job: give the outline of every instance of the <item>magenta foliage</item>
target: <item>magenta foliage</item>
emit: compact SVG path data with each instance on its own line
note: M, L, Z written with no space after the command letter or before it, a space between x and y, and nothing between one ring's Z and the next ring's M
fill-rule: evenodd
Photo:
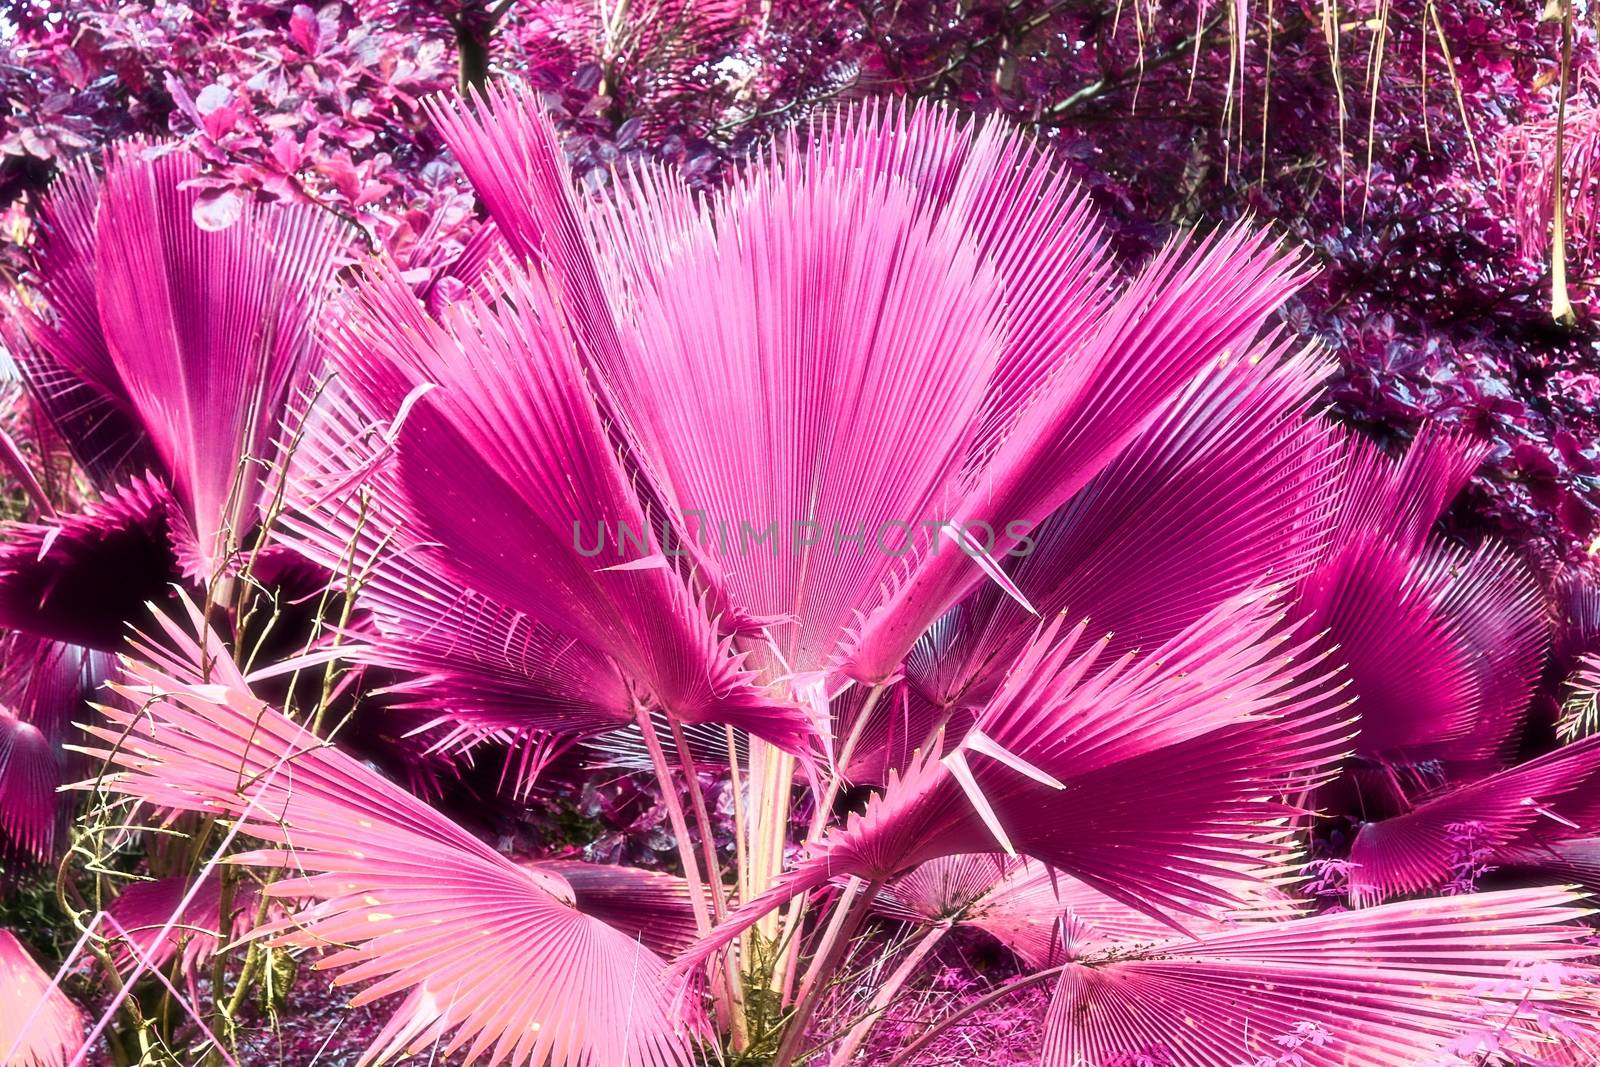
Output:
M126 472L157 468L176 508L150 500L125 506L130 521L149 522L165 510L170 541L189 575L214 573L253 525L271 449L285 405L309 372L315 347L313 332L341 245L328 218L305 207L277 210L251 207L231 226L209 231L191 218L198 196L185 185L199 170L193 158L164 146L132 143L110 152L103 184L84 165L53 191L46 208L47 243L41 250L37 279L50 311L29 313L32 346L19 355L27 384L63 435L75 442L85 465L106 490ZM99 420L89 435L71 432L98 408L117 424L117 437L87 454L82 446L103 433Z
M1240 373L1200 378L1083 490L1032 534L1036 547L1008 568L1040 612L1068 611L1089 618L1113 636L1107 650L1118 653L1167 640L1222 601L1257 584L1264 571L1280 582L1304 576L1322 550L1334 513L1321 486L1336 460L1336 438L1328 427L1303 417L1329 367L1308 352L1289 356L1277 342L1252 350ZM996 587L983 588L924 637L908 658L909 677L919 693L940 707L985 699L1032 632L1034 619ZM1238 487L1226 498L1214 491L1221 483Z
M1325 669L1269 636L1279 608L1258 596L1232 599L1145 658L1104 656L1106 641L1087 642L1083 623L1058 640L1059 618L1020 655L1003 686L978 713L972 729L942 761L920 754L865 809L833 830L800 865L697 948L698 955L713 950L781 902L843 874L881 882L928 860L1000 847L1025 853L1083 880L1104 895L1182 927L1183 917L1236 898L1218 882L1238 867L1266 871L1282 861L1285 842L1271 830L1295 810L1269 798L1310 788L1347 740L1348 727Z
M1338 60L1330 52L1320 4L1277 4L1272 24L1260 5L1243 5L1251 28L1241 54L1231 48L1231 4L1180 8L1148 20L1108 18L1094 9L927 2L866 5L876 17L860 40L861 83L1001 111L1041 127L1108 213L1120 247L1137 257L1153 246L1167 225L1258 212L1304 242L1323 269L1314 285L1286 308L1285 320L1298 332L1328 341L1342 363L1331 393L1345 416L1385 438L1406 438L1427 418L1467 429L1495 445L1490 467L1463 516L1475 527L1506 531L1551 557L1576 557L1593 536L1597 511L1592 324L1567 333L1551 324L1544 292L1549 239L1528 241L1514 202L1537 198L1538 188L1502 182L1494 164L1503 142L1520 143L1529 122L1547 129L1553 115L1560 26L1539 19L1538 4L1366 4L1340 35ZM1579 25L1576 55L1580 68L1593 51L1593 31ZM1585 301L1590 277L1580 271L1576 299ZM1380 45L1383 60L1375 83L1369 61ZM1197 25L1206 27L1199 50L1190 39Z
M47 522L9 525L9 539L0 548L0 622L37 635L106 650L120 646L127 622L142 613L144 603L165 598L167 583L182 572L174 546L193 542L188 526L166 488L153 478L141 474L80 512Z
M109 651L121 646L129 623L171 596L173 585L220 590L241 581L302 604L327 583L316 569L278 549L278 563L255 552L287 407L322 366L318 315L346 246L332 218L306 205L245 205L229 227L207 230L194 217L200 194L185 184L200 171L196 159L168 145L131 141L107 151L101 176L83 159L46 197L33 280L39 296L21 298L9 335L42 434L20 461L41 466L24 504L33 520L6 522L0 550L0 623L82 658L82 648ZM50 806L40 770L22 774L24 748L38 741L8 728L7 790L29 788L29 809ZM277 620L267 650L289 655L296 639L309 642L303 611L294 621ZM20 689L39 669L19 654L7 675ZM65 441L81 467L83 479L62 471L56 440ZM77 693L50 714L52 724L80 717ZM48 858L47 837L34 830L28 848ZM57 760L65 729L54 726L50 759Z
M928 861L889 883L878 905L884 914L921 924L943 922L980 929L999 942L1030 968L1040 969L1113 946L1164 941L1172 936L1172 926L1041 863L1000 854L967 854ZM1300 901L1266 881L1224 878L1217 881L1240 905L1206 907L1203 914L1185 918L1184 927L1193 934L1223 932L1243 920L1290 919L1302 910Z
M1353 900L1377 898L1445 885L1458 888L1464 875L1481 876L1486 865L1526 865L1563 870L1562 845L1594 838L1600 803L1600 740L1591 738L1511 769L1437 793L1404 814L1366 824L1357 835L1350 854L1354 869L1350 887Z
M432 34L388 27L346 4L311 5L240 0L225 5L88 3L63 12L46 5L14 4L10 17L20 28L9 49L6 88L21 104L6 126L3 150L13 164L5 170L13 190L88 148L119 136L179 134L209 165L200 186L208 215L220 222L238 211L242 199L258 195L277 200L310 201L362 223L379 239L403 252L417 248L419 267L448 252L471 211L450 182L450 169L423 134L417 105L423 96L454 83L455 65L442 18Z
M1547 623L1537 587L1527 568L1494 542L1471 551L1430 536L1432 526L1481 461L1484 451L1433 432L1420 436L1398 464L1368 443L1353 440L1343 466L1343 504L1325 555L1300 584L1297 608L1322 634L1324 648L1338 648L1362 704L1362 731L1356 747L1361 756L1411 764L1433 759L1457 764L1490 761L1505 755L1526 710L1547 641Z

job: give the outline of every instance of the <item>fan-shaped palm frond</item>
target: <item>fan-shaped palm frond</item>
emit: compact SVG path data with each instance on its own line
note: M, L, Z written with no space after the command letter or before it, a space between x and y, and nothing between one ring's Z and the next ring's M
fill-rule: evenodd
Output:
M535 730L584 735L634 722L633 697L614 663L593 647L461 584L433 566L427 548L392 517L381 496L351 491L352 486L386 477L379 469L397 439L399 427L382 420L335 379L308 396L293 420L282 485L273 484L286 509L278 518L278 541L318 565L333 585L358 599L363 618L368 618L355 659L392 672L400 679L388 689L396 705L434 711L450 721L474 731Z
M82 648L13 631L0 638L0 658L6 665L0 680L0 847L47 861L55 855L57 833L63 821L58 791L68 771L68 756L63 748L70 724L83 711L85 694L101 680L107 659Z
M311 207L246 207L240 220L222 230L202 230L192 215L199 192L183 187L198 171L198 162L186 152L159 154L134 146L114 155L108 168L96 223L95 285L105 342L129 407L136 412L194 529L204 570L210 574L227 545L242 540L252 521L270 445L293 389L308 371L317 352L314 332L342 243L328 215Z
M191 979L216 952L220 944L250 932L258 902L258 892L246 881L236 887L232 894L232 913L227 931L222 930L222 879L211 873L196 893L190 895L188 880L179 875L131 884L122 889L107 910L108 926L115 934L111 948L116 965L125 969L137 961L146 961L150 967L164 967L176 957L180 972Z
M337 334L335 365L369 410L406 417L395 448L363 486L384 510L373 518L378 531L393 522L424 564L557 634L569 634L613 659L648 696L684 721L731 721L797 750L810 730L798 710L757 690L697 595L656 550L611 567L585 548L591 535L649 543L657 530L617 460L580 362L572 320L545 278L510 269L497 280L504 288L492 304L476 299L452 307L441 322L430 320L396 276L380 271L370 277Z
M1007 531L992 542L994 553L1010 551L1022 536L1078 492L1166 408L1208 363L1245 349L1259 332L1266 313L1304 280L1296 261L1277 253L1264 235L1237 228L1197 242L1180 242L1167 246L1105 311L1064 372L1050 377L996 448L953 513L956 527ZM874 682L890 676L927 627L976 585L979 576L961 551L947 550L932 557L867 616L848 658L851 675Z
M537 868L557 874L571 886L577 909L637 938L641 943L662 956L672 956L689 945L698 935L687 881L666 873L613 865L569 860L537 861Z
M1405 764L1435 759L1481 766L1498 758L1527 708L1548 636L1539 589L1524 566L1502 547L1489 543L1473 551L1429 541L1430 526L1468 478L1482 451L1437 433L1420 436L1401 463L1393 463L1373 446L1352 441L1342 495L1344 510L1328 555L1300 585L1297 613L1324 636L1317 647L1331 651L1347 667L1362 718L1357 751L1366 756Z
M1174 935L1172 925L1096 890L1081 881L1030 859L1000 854L948 856L922 864L887 884L876 902L880 913L924 924L945 921L980 929L1006 946L1031 968L1044 968L1117 946L1170 942ZM1208 908L1205 916L1186 917L1183 924L1193 935L1204 936L1229 930L1246 921L1284 921L1299 914L1304 906L1274 883L1271 872L1261 872L1265 877L1218 879L1218 887L1237 902L1235 906Z
M106 341L100 315L96 282L96 223L102 182L90 159L83 158L64 169L40 205L39 240L33 254L37 268L31 280L42 295L44 308L28 308L22 316L29 342L15 353L29 392L94 482L108 487L157 463L150 441L128 399Z
M1038 151L998 124L969 125L936 109L864 109L814 122L721 195L701 204L670 174L637 172L616 205L594 208L577 200L550 129L525 90L499 88L467 109L440 105L435 116L514 253L537 262L565 310L605 409L653 498L670 501L681 523L677 531L734 626L765 626L784 670L838 670L874 683L889 677L926 626L988 574L1006 580L971 542L998 556L1093 477L1213 359L1245 348L1274 304L1302 280L1297 265L1245 230L1168 248L1120 298L1106 292L1109 267L1081 195ZM776 538L805 536L799 550L772 558ZM993 303L1003 291L1007 313L1000 323ZM946 522L967 531L954 546Z
M1083 958L1064 966L1047 1015L1043 1063L1048 1067L1111 1067L1140 1061L1214 1067L1270 1062L1292 1050L1307 1067L1371 1067L1444 1060L1447 1051L1470 1055L1498 1033L1501 1045L1538 1048L1541 1016L1565 1014L1574 1024L1586 1016L1590 970L1577 962L1593 955L1577 894L1558 889L1533 889L1409 902L1276 923L1253 924L1195 940L1107 950L1100 958Z
M680 962L688 963L715 951L781 901L846 874L882 883L927 860L1001 846L1046 862L1134 909L1168 918L1235 902L1217 880L1233 876L1241 863L1268 869L1287 855L1286 822L1299 811L1283 799L1309 787L1334 768L1350 729L1338 706L1339 691L1316 661L1302 662L1275 629L1282 609L1258 594L1228 601L1166 645L1141 657L1130 654L1099 667L1105 642L1085 642L1083 623L1061 638L1059 618L1034 640L960 746L942 760L925 754L819 845L767 895L749 903Z
M444 1048L496 1063L572 1066L593 1063L686 1065L698 1021L673 1000L659 958L631 935L577 910L575 887L557 872L513 864L429 807L256 699L216 638L202 629L205 650L176 625L158 617L173 652L143 640L116 690L129 705L106 708L107 723L89 729L105 747L94 751L120 769L109 786L164 807L213 813L238 821L245 832L275 846L238 859L289 873L266 890L272 897L313 899L317 903L266 930L287 942L329 949L318 965L345 968L336 982L370 981L356 1004L410 988L434 1006L414 1041L420 1047L451 1034Z
M1294 582L1304 575L1325 549L1332 519L1336 453L1331 430L1307 414L1328 365L1309 351L1290 355L1282 344L1271 342L1200 378L1081 492L1033 533L1031 551L1007 566L1015 583L1040 611L1086 617L1112 637L1107 654L1159 645L1223 601L1263 581ZM910 678L935 704L982 703L990 696L1033 630L1034 619L995 587L976 592L924 637L907 661Z
M1509 863L1538 867L1543 856L1559 861L1558 855L1545 850L1561 842L1600 835L1600 738L1591 738L1502 772L1439 792L1407 813L1363 825L1350 849L1352 901L1364 903L1440 887L1473 866Z
M311 208L249 207L232 227L219 231L201 230L191 212L199 193L185 186L199 171L192 155L132 141L108 152L102 180L85 163L69 171L46 198L36 280L47 306L29 317L31 341L18 363L37 405L75 452L104 497L80 513L6 525L0 551L0 624L65 642L108 650L120 646L127 625L173 581L220 577L228 553L253 525L269 449L288 398L317 354L313 331L342 244L326 215Z

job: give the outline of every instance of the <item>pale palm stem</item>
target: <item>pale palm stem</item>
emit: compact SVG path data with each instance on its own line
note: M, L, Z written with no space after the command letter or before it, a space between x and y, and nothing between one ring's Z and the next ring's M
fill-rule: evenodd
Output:
M668 723L678 756L679 766L687 782L693 810L700 834L714 924L721 924L727 912L720 864L716 852L716 841L707 805L698 780L697 768L681 724L669 714ZM730 954L723 954L724 978L728 995L728 1012L736 1049L743 1047L747 1039L743 1009L744 999L738 961Z
M750 740L750 790L751 808L748 814L748 829L750 836L749 862L741 877L742 900L752 900L771 887L782 871L787 834L795 761L794 757L753 736ZM756 924L756 929L769 941L777 940L777 915L768 915Z
M641 701L636 708L640 728L661 786L661 793L666 806L689 891L698 935L704 938L713 927L708 908L708 892L699 870L699 866L689 834L688 822L658 735L648 708ZM736 991L739 987L732 975L737 973L737 964L725 960L723 975L719 978L713 974L716 998L728 1006L730 1020L736 1020L735 1026L742 1029L740 999ZM712 879L719 877L714 868L709 874Z
M882 884L880 880L865 884L859 878L852 878L838 900L801 986L795 1010L787 1024L784 1036L773 1062L775 1067L790 1067L802 1045L807 1027L832 974L841 960L850 941L862 923Z
M1566 215L1564 178L1566 113L1573 44L1573 0L1563 0L1561 5L1562 19L1562 42L1559 77L1559 90L1554 148L1552 226L1551 312L1554 320L1571 326L1576 321L1567 285Z
M748 899L746 883L749 857L746 808L736 742L733 726L724 726L730 771L730 784L735 830L735 889L741 902ZM730 954L725 957L730 971L737 983L735 987L736 1009L733 1031L733 1048L740 1052L746 1047L748 1036L743 1010L744 999L742 965L745 955L745 937L740 937L737 958Z
M741 902L747 899L748 888L744 881L748 864L747 820L743 786L733 726L724 726L730 771L730 787L735 828L735 848L736 888Z
M863 733L866 724L886 688L882 682L872 689L855 719L843 745L836 755L835 773L824 793L819 797L806 838L807 843L816 842L827 827L827 821L844 779L844 771ZM782 940L789 946L781 969L784 980L780 985L785 1002L789 998L794 970L798 961L800 938L791 936L804 920L808 898L802 895L790 903L784 914Z
M716 842L707 805L698 780L697 768L681 724L668 715L669 730L673 739L680 769L686 782L696 823L700 833L702 858L705 864L705 874L710 893L710 901L713 923L721 923L726 910L720 863L716 852Z
M648 709L642 702L636 705L636 716L661 787L662 798L667 810L689 891L698 934L704 937L712 927L707 904L707 891L700 874L699 867L690 838L687 820L671 776L671 771Z

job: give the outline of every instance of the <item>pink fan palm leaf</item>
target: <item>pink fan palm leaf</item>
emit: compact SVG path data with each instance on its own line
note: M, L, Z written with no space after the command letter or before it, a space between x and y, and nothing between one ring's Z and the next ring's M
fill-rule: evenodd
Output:
M27 309L21 317L29 342L15 353L28 390L95 483L107 486L156 462L150 444L128 399L106 341L100 317L96 284L96 224L102 181L87 157L66 168L41 203L34 277L45 307Z
M13 631L0 638L0 660L6 667L0 682L0 847L47 862L55 855L57 833L63 822L62 807L57 791L67 777L70 759L63 747L71 724L84 710L84 698L106 668L105 658L81 648Z
M489 599L461 589L453 599L384 605L398 609L379 616L380 637L366 643L356 657L361 662L408 673L410 677L382 691L397 698L400 706L438 711L459 724L485 730L536 731L567 736L607 732L634 722L633 697L615 664L593 647L543 626ZM381 612L373 584L367 584L364 607ZM430 620L422 615L430 606L437 610Z
M389 691L401 706L434 711L457 724L480 730L534 730L579 735L610 730L635 721L632 694L615 664L597 649L461 584L432 565L430 550L386 510L382 495L350 492L347 488L369 478L381 484L388 475L379 469L401 432L366 407L336 380L307 400L304 411L293 419L295 440L281 492L288 509L278 519L277 540L322 568L335 586L358 598L361 613L371 620L352 656L360 662L395 672L400 679Z
M941 754L957 744L972 724L975 709L965 703L935 704L914 683L901 682L881 693L871 709L866 708L874 690L862 686L851 687L830 702L835 736L856 735L856 744L840 771L847 781L857 784L884 784L890 771L908 766L939 735ZM956 639L948 633L959 629L960 616L954 610L936 623L906 663L913 679L924 683L933 677L934 651Z
M1537 867L1545 857L1562 866L1559 855L1545 850L1564 841L1600 835L1600 738L1590 738L1526 763L1476 781L1443 790L1406 813L1362 825L1351 848L1350 892L1353 903L1366 904L1399 894L1435 889L1455 879L1464 867L1509 863Z
M32 344L18 362L41 409L74 447L103 497L98 506L35 525L9 524L0 551L0 624L95 648L115 648L146 600L161 599L169 581L219 578L231 553L254 523L264 472L275 461L270 448L290 392L320 356L312 333L341 248L339 233L324 213L308 208L249 207L230 229L206 232L192 218L198 192L182 187L199 172L192 155L132 141L107 153L105 177L98 182L86 166L70 172L47 199L37 282L49 306L31 319Z
M1081 188L1055 166L1049 156L1003 120L971 121L940 107L874 102L851 112L827 113L785 137L771 165L794 183L825 170L894 177L913 188L919 210L966 234L978 255L992 263L1006 293L1007 313L1002 350L987 388L982 422L976 437L974 463L988 454L1050 375L1060 370L1094 328L1111 297L1111 264L1100 228Z
M22 719L8 709L0 708L0 842L7 850L44 859L52 855L59 816L55 792L60 783L58 746L34 724Z
M558 875L571 886L577 908L638 939L642 944L665 958L684 950L698 936L688 882L671 874L616 865L567 860L537 861L536 868Z
M1115 945L1150 944L1172 940L1172 925L1101 893L1081 881L1030 859L999 854L947 856L923 864L889 883L877 901L878 910L887 915L927 924L943 919L984 931L1007 947L1031 968L1044 968ZM1226 931L1243 921L1286 920L1300 913L1302 906L1275 884L1274 873L1262 871L1259 878L1218 879L1219 886L1239 904L1211 909L1205 917L1185 917L1185 928L1199 936Z
M807 169L797 176L771 171L718 206L713 234L672 257L640 295L638 352L610 378L651 462L681 514L703 518L688 531L710 559L716 584L746 616L769 619L776 673L823 671L864 599L878 588L944 515L971 448L989 380L1001 350L1000 279L971 249L962 232L919 213L914 188L880 177Z
M1600 888L1600 834L1589 832L1581 836L1561 836L1548 840L1540 840L1525 848L1508 847L1492 857L1501 866L1524 878L1531 874L1544 882L1555 881L1577 883L1591 889Z
M1569 569L1551 581L1556 633L1552 649L1552 660L1555 667L1563 675L1576 670L1580 658L1600 651L1600 573L1586 566Z
M790 136L743 180L703 207L669 174L637 173L615 209L592 224L609 274L639 308L639 350L608 370L622 414L638 436L644 459L682 509L703 519L693 532L721 586L743 614L779 622L767 628L783 665L804 675L831 667L859 612L936 540L970 477L1042 383L1077 349L1106 303L1108 264L1082 193L1003 123L968 124L937 108L863 108L817 120ZM1003 324L992 306L999 293L1006 299Z
M1347 449L1340 514L1330 555L1348 543L1371 535L1373 530L1383 530L1406 555L1416 555L1428 544L1436 521L1467 485L1490 451L1488 447L1464 436L1425 426L1398 461L1367 440L1351 437Z
M1032 534L1032 551L1007 565L1015 583L1040 611L1087 617L1113 637L1107 654L1160 644L1226 599L1264 580L1291 583L1303 576L1325 550L1333 514L1337 452L1333 432L1308 413L1329 365L1308 351L1292 355L1270 343L1195 381L1177 402L1064 507ZM907 662L910 679L940 706L986 701L1033 630L1034 620L996 587L990 585L973 595L923 638Z
M393 455L364 485L385 511L376 521L394 523L423 560L455 581L560 634L568 634L612 658L642 693L683 721L733 721L788 748L800 750L810 728L797 710L758 691L706 611L704 601L658 552L616 568L586 549L590 537L651 539L656 528L619 463L582 368L572 321L544 278L509 267L496 280L503 288L493 305L476 298L454 307L439 321L428 319L399 279L381 270L370 277L336 335L336 366L367 407L390 416L409 407Z
M814 149L785 164L769 162L701 212L679 180L657 172L636 175L620 205L610 210L576 203L551 130L523 90L492 91L475 115L443 108L437 118L514 250L539 257L570 295L618 421L636 444L633 457L681 512L695 516L687 546L736 620L765 620L777 653L768 676L823 669L863 597L884 581L923 520L934 517L967 456L999 348L993 275L959 227L926 210L914 176L877 160L865 173L835 164L827 151L855 137L893 140L894 122L857 115L816 131ZM1083 215L1077 196L1057 207L1064 190L1051 188L1040 216L1061 227ZM912 119L919 144L966 138L951 120ZM612 321L613 307L635 306L636 331ZM1050 245L1065 251L1086 243L1077 232ZM1048 168L1027 165L1035 190Z
M1301 279L1293 262L1241 231L1198 246L1174 246L1114 304L1105 290L1109 269L1080 193L1017 135L996 124L970 126L934 109L863 110L816 122L722 195L700 204L670 175L639 172L614 207L591 207L575 198L548 125L522 89L494 89L473 113L442 105L435 116L514 252L537 260L564 297L611 416L651 490L700 521L686 547L733 618L764 623L780 671L835 671L877 683L888 677L923 629L984 576L983 562L919 527L957 518L1026 531L1082 486L1208 362L1253 338L1266 312ZM771 557L783 537L800 543L786 560ZM1003 294L1007 315L997 322L992 305ZM1194 322L1176 345L1170 326Z
M496 227L499 238L517 259L539 264L569 315L585 354L615 353L620 342L618 329L563 150L536 94L520 82L496 83L481 91L474 90L469 100L431 100L428 114L462 167Z
M111 950L118 967L128 968L136 961L148 961L149 967L164 967L176 957L182 974L192 979L223 943L250 932L258 904L258 892L246 880L236 887L232 896L233 912L226 932L222 928L222 880L213 873L191 898L187 879L177 876L132 883L121 890L107 910L110 927L117 934Z
M555 872L512 863L421 802L256 699L213 635L203 633L206 653L178 627L162 619L170 651L144 641L116 689L131 705L106 709L107 723L89 729L106 747L95 752L119 769L110 786L160 806L221 814L273 847L237 859L289 873L266 890L273 897L313 899L317 903L265 931L293 944L332 948L318 966L344 968L336 983L371 982L354 1000L363 1004L409 988L435 1006L421 1045L448 1032L445 1050L494 1063L566 1066L594 1063L687 1067L699 1022L669 990L660 959L632 936L576 909L574 885Z
M941 761L925 753L843 826L832 831L768 894L751 902L679 963L698 961L783 900L847 874L880 883L937 857L1004 847L1054 866L1132 908L1170 920L1234 901L1217 879L1233 877L1240 866L1271 867L1288 858L1287 823L1300 809L1284 800L1323 778L1340 758L1349 729L1338 704L1339 694L1315 661L1302 663L1274 630L1282 611L1268 598L1257 596L1232 599L1158 650L1100 665L1104 642L1084 642L1082 624L1059 641L1059 619L1028 648L961 744Z
M205 230L195 222L193 209L199 194L182 186L197 173L198 163L187 153L172 152L150 159L150 150L135 145L112 156L96 224L96 281L100 319L109 353L130 407L137 413L193 525L201 559L210 574L228 547L241 541L251 525L273 438L293 390L319 359L314 331L341 249L340 233L328 215L311 207L245 207L242 218L223 230Z
M1593 956L1577 894L1562 889L1532 889L1382 905L1372 909L1243 926L1233 931L1145 946L1115 948L1065 965L1046 1016L1044 1067L1110 1067L1138 1062L1137 1057L1189 1067L1239 1067L1293 1051L1307 1067L1382 1067L1427 1061L1470 1046L1476 1033L1500 1033L1506 1046L1540 1041L1540 1013L1580 1020L1587 1014L1589 968L1578 962Z
M0 1062L17 1067L67 1067L83 1045L86 1020L83 1012L60 991L11 931L0 929Z
M1547 639L1547 623L1538 587L1525 567L1504 548L1491 544L1469 551L1428 540L1430 526L1469 477L1482 451L1435 432L1420 435L1403 461L1396 465L1371 445L1352 441L1342 493L1343 513L1328 555L1300 585L1297 613L1324 635L1319 645L1347 667L1362 719L1358 750L1365 757L1404 763L1435 759L1478 765L1494 762L1517 727L1533 692Z
M925 863L888 883L875 905L884 914L925 924L941 922L982 930L1000 942L1030 967L1040 968L1061 962L1068 936L1078 941L1082 917L1075 906L1075 895L1108 907L1099 909L1125 921L1110 927L1125 940L1165 940L1172 932L1169 925L1087 889L1082 883L1027 858L996 854L943 857Z
M990 549L996 554L1010 551L1023 535L1081 490L1154 419L1207 364L1243 350L1258 335L1266 315L1305 279L1295 258L1277 253L1265 235L1238 228L1201 241L1173 243L1163 250L1100 317L1089 337L1060 371L1048 379L983 466L952 513L952 522L961 530L996 530ZM848 652L845 667L853 677L875 682L891 676L928 625L976 586L979 576L961 551L943 551L912 571L867 616Z

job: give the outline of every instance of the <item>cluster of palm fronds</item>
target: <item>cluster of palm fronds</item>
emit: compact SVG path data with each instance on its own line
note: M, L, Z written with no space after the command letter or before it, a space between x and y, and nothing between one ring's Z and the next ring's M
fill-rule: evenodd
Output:
M1425 431L1398 460L1334 427L1316 408L1329 360L1266 326L1305 269L1248 227L1177 241L1121 283L1081 193L1011 129L926 109L863 109L799 128L713 198L640 168L600 201L580 198L532 95L510 87L432 111L491 217L441 286L359 253L314 209L255 208L219 231L196 225L187 156L136 142L61 180L50 201L32 290L10 329L35 421L11 420L5 453L23 510L0 546L5 711L0 716L0 829L13 852L58 865L57 894L77 938L52 976L1 932L0 1059L29 1065L82 1062L103 1044L122 1062L234 1061L241 1017L272 1008L296 963L336 969L362 1004L404 994L369 1051L539 1065L913 1062L947 1027L1020 990L1048 985L1041 1058L1054 1067L1594 1063L1600 995L1581 884L1600 885L1600 742L1574 723L1542 742L1528 706L1545 660L1548 610L1531 575L1504 549L1444 542L1433 525L1483 457L1470 442ZM677 874L496 849L433 802L469 759L504 754L509 794L526 801L555 763L582 767L598 738L652 768L680 855ZM890 1052L874 1036L954 930L995 940L1016 959L1016 977L943 1017L932 1011ZM734 831L722 840L705 789L726 782ZM69 834L54 790L81 786ZM63 981L97 995L74 1007Z

